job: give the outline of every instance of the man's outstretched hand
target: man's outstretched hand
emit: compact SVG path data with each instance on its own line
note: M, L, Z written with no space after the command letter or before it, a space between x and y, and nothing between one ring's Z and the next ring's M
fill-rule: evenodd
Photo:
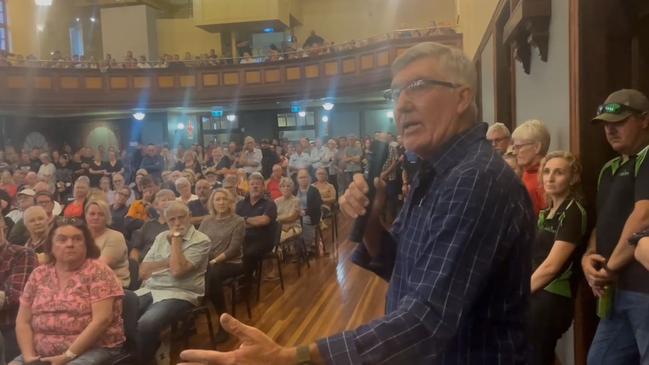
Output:
M280 346L264 333L256 328L245 325L228 314L223 314L220 318L221 325L224 330L238 338L241 344L238 349L228 352L224 352L205 350L185 350L179 355L184 362L178 365L243 365L292 364L296 362L296 352L295 348L288 348Z

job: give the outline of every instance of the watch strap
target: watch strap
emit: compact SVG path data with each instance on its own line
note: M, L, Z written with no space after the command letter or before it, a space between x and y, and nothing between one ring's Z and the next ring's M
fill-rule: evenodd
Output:
M297 351L296 362L297 365L311 365L312 363L309 346L302 345L302 346L297 347Z

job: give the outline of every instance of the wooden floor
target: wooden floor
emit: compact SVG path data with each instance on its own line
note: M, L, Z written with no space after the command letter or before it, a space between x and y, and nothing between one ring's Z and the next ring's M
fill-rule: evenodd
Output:
M339 248L337 261L331 255L323 256L311 261L311 268L303 266L302 275L298 278L295 264L284 264L283 269L285 288L283 293L278 281L262 281L260 302L252 301L252 318L248 320L244 302L238 303L236 315L238 319L245 323L256 327L268 334L281 345L290 346L310 343L317 339L359 326L383 315L387 285L383 280L351 263L349 259L355 245L345 239L350 226L349 222L339 224ZM206 322L202 318L197 321L198 333L190 339L190 348L210 348ZM224 352L239 346L235 338L216 348ZM327 249L331 252L331 232L328 228L324 233L327 243Z

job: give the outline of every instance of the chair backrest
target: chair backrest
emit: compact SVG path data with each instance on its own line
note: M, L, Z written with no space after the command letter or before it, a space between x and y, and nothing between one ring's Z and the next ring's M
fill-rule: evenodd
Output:
M124 329L126 340L125 346L127 351L131 352L135 350L136 346L137 332L137 326L139 310L139 300L135 292L128 290L124 290L122 318L124 323Z
M273 237L273 247L275 247L279 246L281 239L282 228L282 224L278 221L274 221L273 224L272 231Z

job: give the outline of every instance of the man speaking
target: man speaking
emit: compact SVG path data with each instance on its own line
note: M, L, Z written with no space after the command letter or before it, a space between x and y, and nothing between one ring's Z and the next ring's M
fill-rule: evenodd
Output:
M341 209L351 217L370 214L363 242L354 254L354 262L372 270L389 282L385 316L356 329L322 339L311 345L289 348L279 346L258 330L244 325L227 315L221 317L224 328L239 338L243 344L236 350L228 353L189 350L180 354L184 360L214 364L518 364L526 362L525 314L530 282L530 248L534 233L534 216L528 195L523 185L485 138L487 124L477 122L475 95L477 76L473 65L460 50L434 43L421 43L408 50L392 64L393 79L389 95L394 102L395 119L406 149L415 153L424 161L412 183L410 192L390 232L382 228L378 218L386 200L383 184L376 184L377 192L369 213L368 185L359 173L340 200Z

